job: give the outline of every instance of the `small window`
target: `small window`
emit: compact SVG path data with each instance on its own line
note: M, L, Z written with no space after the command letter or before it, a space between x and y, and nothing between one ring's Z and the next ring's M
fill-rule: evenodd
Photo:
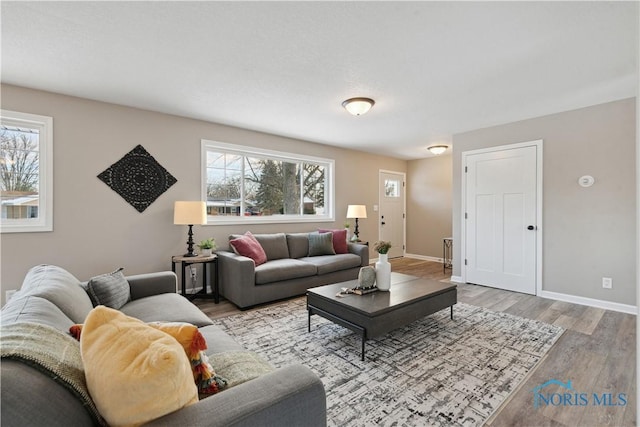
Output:
M1 206L0 223L2 232L40 232L53 230L53 137L53 119L49 117L4 110L0 110L0 192Z
M305 156L202 140L203 169L203 197L207 202L208 223L249 223L333 221L333 160Z
M395 198L400 197L400 181L396 180L385 179L384 188L385 192L385 196L391 198Z

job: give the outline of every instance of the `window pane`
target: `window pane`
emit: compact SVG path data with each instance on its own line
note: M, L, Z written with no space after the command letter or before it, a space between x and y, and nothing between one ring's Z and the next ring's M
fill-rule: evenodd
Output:
M28 129L3 126L0 132L1 145L0 150L0 197L2 201L2 219L39 219L39 131L35 129Z
M300 199L298 165L294 163L283 162L278 160L263 160L249 159L249 163L253 165L251 172L245 175L245 181L255 184L255 203L251 212L252 216L258 214L263 216L287 214L288 215L300 215Z
M325 182L325 167L318 164L304 163L304 170L303 184L304 192L304 206L303 213L306 215L311 215L324 214L325 212L324 196Z
M393 180L385 179L385 196L395 198L400 197L400 181L396 180Z

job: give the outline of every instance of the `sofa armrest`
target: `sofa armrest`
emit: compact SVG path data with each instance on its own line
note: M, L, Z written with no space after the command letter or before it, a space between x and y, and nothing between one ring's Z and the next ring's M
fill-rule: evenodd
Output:
M369 246L361 244L355 243L348 243L348 248L349 252L357 255L361 257L361 266L363 267L369 265Z
M194 404L150 422L145 426L197 426L201 427L236 426L293 426L322 427L326 426L326 399L324 387L320 379L308 368L301 365L290 365L278 369L272 372L204 399Z
M177 278L176 274L170 271L165 271L161 272L149 273L137 275L126 276L127 281L129 282L130 288L131 299L134 300L154 295L165 293L176 293L177 285Z
M220 294L241 308L251 306L255 304L253 296L254 294L252 289L255 285L255 262L250 258L239 255L232 252L217 250L220 285L219 283Z

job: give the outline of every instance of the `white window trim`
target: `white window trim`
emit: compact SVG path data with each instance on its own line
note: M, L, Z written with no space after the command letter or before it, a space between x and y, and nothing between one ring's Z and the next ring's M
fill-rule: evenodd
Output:
M0 121L9 126L36 128L40 130L39 139L39 194L38 219L2 220L0 227L0 233L33 232L49 232L53 230L53 117L11 111L2 109L0 113Z
M328 213L324 215L279 215L271 217L241 216L230 216L208 217L208 225L266 224L283 223L302 223L335 222L335 161L330 159L246 146L201 139L201 200L207 200L207 150L218 150L228 153L232 153L245 156L264 156L285 161L295 161L325 163L329 166L326 177L327 181L325 188L325 209Z

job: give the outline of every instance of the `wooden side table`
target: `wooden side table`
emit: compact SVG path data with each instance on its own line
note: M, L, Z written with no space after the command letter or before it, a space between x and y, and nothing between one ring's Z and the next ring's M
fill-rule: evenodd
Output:
M219 302L219 285L218 258L216 254L209 256L199 256L195 257L175 256L172 257L172 270L175 274L176 264L181 264L181 294L191 300L198 298L212 298L217 305ZM196 293L190 294L186 293L185 271L186 267L193 264L203 264L203 288ZM211 284L207 274L207 265L212 265L214 269L213 280L214 284ZM211 287L212 293L207 293L207 287Z

